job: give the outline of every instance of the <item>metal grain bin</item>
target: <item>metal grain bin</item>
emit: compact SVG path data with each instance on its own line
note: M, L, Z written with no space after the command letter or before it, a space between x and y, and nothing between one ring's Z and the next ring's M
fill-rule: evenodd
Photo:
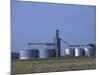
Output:
M39 58L48 58L56 56L55 55L55 50L53 49L40 49L39 52Z
M31 59L39 57L38 56L38 49L22 49L24 50L20 50L20 59Z
M74 56L75 50L74 52L74 48L69 48L65 50L66 52L66 56Z
M84 56L84 49L82 48L75 48L75 56L77 57Z
M85 56L89 56L88 57L90 56L94 56L95 55L95 51L93 49L89 48L84 48L85 52Z

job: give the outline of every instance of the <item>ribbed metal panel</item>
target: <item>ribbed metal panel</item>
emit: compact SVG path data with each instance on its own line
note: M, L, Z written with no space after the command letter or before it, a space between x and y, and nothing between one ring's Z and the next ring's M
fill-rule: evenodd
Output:
M77 57L84 56L84 49L82 48L75 48L75 56Z
M20 50L20 59L31 59L39 57L38 56L38 49L23 49L25 50Z
M53 49L40 49L39 52L39 58L45 58L54 57L55 55L55 50Z
M90 48L84 48L85 52L85 56L94 56L95 54L94 50Z
M66 52L66 56L74 56L75 50L74 52L74 48L69 48L65 50Z

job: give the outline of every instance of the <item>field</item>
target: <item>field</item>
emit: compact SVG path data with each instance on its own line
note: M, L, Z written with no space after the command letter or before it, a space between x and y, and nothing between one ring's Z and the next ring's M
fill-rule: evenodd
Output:
M49 59L40 59L26 60L12 60L11 67L12 71L11 69L11 74L13 75L20 74L35 73L51 72L66 71L82 70L87 70L96 69L96 59L94 58L53 58Z

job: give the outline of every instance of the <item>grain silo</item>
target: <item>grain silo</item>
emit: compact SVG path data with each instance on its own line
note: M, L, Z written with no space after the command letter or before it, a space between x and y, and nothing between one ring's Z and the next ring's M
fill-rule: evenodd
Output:
M39 58L48 58L56 56L55 55L55 49L40 49L39 52Z
M94 56L95 55L95 51L91 48L84 48L85 52L85 56Z
M69 48L65 50L66 54L66 56L74 56L75 52L74 48Z
M77 57L84 56L84 49L82 48L75 48L75 56Z
M31 59L39 57L38 56L38 49L23 49L21 50L20 51L20 59Z

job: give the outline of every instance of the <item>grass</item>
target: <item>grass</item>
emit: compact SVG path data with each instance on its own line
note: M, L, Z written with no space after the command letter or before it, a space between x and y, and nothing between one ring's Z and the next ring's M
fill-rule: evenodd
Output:
M11 75L20 74L35 73L52 72L65 71L82 70L85 70L96 69L96 59L94 58L52 58L48 59L40 59L26 60L12 60L11 66L12 70L11 72L13 74Z

